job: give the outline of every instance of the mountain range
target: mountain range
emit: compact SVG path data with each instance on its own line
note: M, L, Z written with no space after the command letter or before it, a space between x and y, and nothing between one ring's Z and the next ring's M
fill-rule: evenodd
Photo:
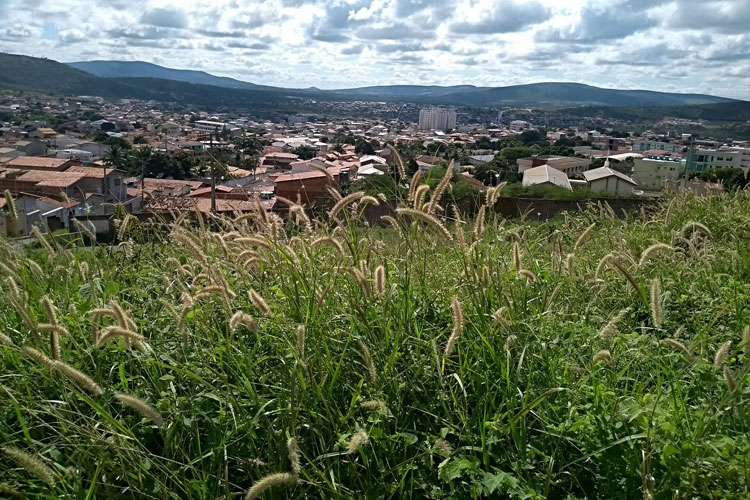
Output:
M46 59L0 53L0 87L29 90L62 95L95 95L108 98L130 98L216 107L246 108L293 112L300 106L300 99L319 101L349 101L358 100L458 106L493 107L577 108L582 106L654 108L672 110L667 116L679 116L682 107L720 106L721 112L712 111L711 116L727 112L727 122L738 109L745 116L750 103L711 95L670 93L641 90L625 90L605 89L577 83L540 83L502 87L393 85L330 90L309 89L291 89L261 85L225 77L218 77L202 71L178 70L142 62L94 61L65 64ZM703 113L692 110L690 116Z
M232 89L261 90L276 92L307 92L324 93L334 96L403 101L432 102L436 104L478 106L527 105L542 106L580 105L630 106L660 106L706 104L733 101L727 98L698 94L683 94L638 90L618 90L601 88L575 83L541 83L500 87L478 87L470 85L448 86L392 85L342 89L325 91L317 89L289 89L260 85L225 77L220 77L201 71L171 69L145 62L102 61L70 62L69 66L102 78L154 78L171 80L194 84L209 85Z

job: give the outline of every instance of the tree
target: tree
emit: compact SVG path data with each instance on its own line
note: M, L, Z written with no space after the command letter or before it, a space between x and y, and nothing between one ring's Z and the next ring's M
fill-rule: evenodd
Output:
M309 160L313 158L317 155L317 150L311 146L303 145L295 149L293 153L303 160Z
M103 158L104 164L114 169L124 169L127 163L128 159L128 153L123 147L116 145L111 146L109 153Z
M139 144L137 145L147 144L148 142L145 137L141 136L135 136L133 139L133 144Z
M375 154L375 147L369 142L361 138L358 138L355 147L355 153L363 155L371 155Z
M109 131L115 131L116 129L116 125L110 122L103 122L100 127L102 131L108 132Z

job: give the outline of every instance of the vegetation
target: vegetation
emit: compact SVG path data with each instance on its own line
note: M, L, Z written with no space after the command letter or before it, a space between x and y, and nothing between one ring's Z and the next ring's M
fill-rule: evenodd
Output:
M3 244L0 355L1 492L34 498L156 498L282 498L740 498L750 494L748 415L750 352L750 287L750 194L743 192L709 198L673 197L650 214L614 219L606 207L540 224L503 221L483 208L477 221L441 222L439 205L448 181L431 190L413 187L389 229L369 227L357 219L364 205L379 202L358 192L345 197L331 209L332 224L311 225L297 205L289 208L296 225L261 211L244 217L143 224L118 211L118 252L104 246L60 248L58 240L37 233L40 246L20 254ZM490 207L499 192L488 192Z

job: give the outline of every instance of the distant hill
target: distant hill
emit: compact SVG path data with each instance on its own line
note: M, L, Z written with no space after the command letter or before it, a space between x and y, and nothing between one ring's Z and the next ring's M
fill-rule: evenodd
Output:
M295 112L299 110L300 98L320 101L341 101L362 100L469 106L557 108L588 106L600 106L580 109L578 113L598 113L609 116L654 116L660 113L669 116L726 121L746 121L748 102L707 95L667 93L650 91L605 89L576 83L543 83L492 88L473 87L469 85L448 87L403 85L367 87L341 90L289 89L258 85L233 79L216 77L207 73L175 70L145 63L92 62L99 66L99 74L117 74L119 77L101 77L52 60L0 53L0 87L29 90L62 95L94 95L111 98L131 98L181 103L211 107L221 106ZM183 81L187 78L211 82L219 82L223 85ZM718 108L701 108L702 104L712 104ZM90 63L74 63L80 66Z
M733 99L701 94L690 94L670 93L642 90L623 90L607 89L576 83L564 83L550 82L483 89L479 88L466 92L450 93L439 98L446 104L474 106L516 106L523 105L541 107L555 107L569 105L637 106L669 106L707 104L734 101Z
M736 101L696 105L672 106L626 107L589 106L564 109L560 112L586 117L598 117L623 120L634 122L644 122L657 121L666 118L674 118L692 120L701 120L713 122L750 122L750 101Z
M87 61L67 63L68 66L102 78L154 78L179 81L189 83L237 89L256 90L281 90L274 87L259 85L226 77L218 77L202 71L171 69L147 62L135 61Z

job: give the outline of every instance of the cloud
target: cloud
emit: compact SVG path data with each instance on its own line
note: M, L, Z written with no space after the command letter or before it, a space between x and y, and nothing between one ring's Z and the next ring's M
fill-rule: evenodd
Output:
M620 39L641 31L654 27L658 24L657 20L649 16L642 10L637 10L632 6L633 1L629 1L617 6L602 4L597 4L583 8L578 19L571 23L558 27L554 27L541 30L536 33L536 40L540 42L562 42L595 43L600 41Z
M550 9L536 1L522 2L516 0L505 2L497 2L491 10L471 14L472 19L478 18L478 21L466 20L450 24L450 32L458 34L489 34L508 33L522 31L531 26L548 20L552 16Z
M170 67L196 69L270 85L327 88L390 83L469 84L492 86L549 81L574 81L608 87L668 89L676 85L684 92L698 91L750 99L750 0L213 0L206 2L179 0L109 0L101 2L86 0L0 0L0 51L46 57L58 60L143 60ZM87 12L84 18L70 16L69 12Z
M169 28L177 28L179 29L188 27L189 23L188 17L184 11L178 8L166 7L162 8L157 8L145 11L140 19L142 23L153 26Z
M60 31L58 36L60 43L65 44L70 44L80 42L87 39L85 34L79 29L74 28Z

